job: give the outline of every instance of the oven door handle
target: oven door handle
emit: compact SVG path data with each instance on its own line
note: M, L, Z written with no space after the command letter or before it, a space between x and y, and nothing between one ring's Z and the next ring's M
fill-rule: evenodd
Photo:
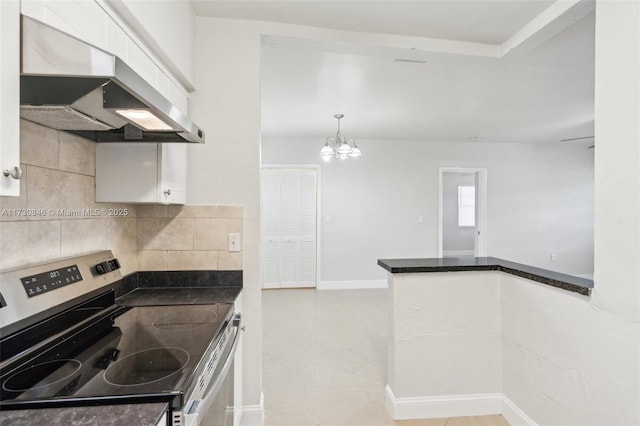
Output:
M244 329L241 326L241 314L235 313L231 320L232 327L237 328L231 349L218 376L213 384L210 384L202 398L194 401L192 405L196 407L194 412L184 413L186 425L198 424L198 416L200 409L207 405L207 402L210 402L210 398L216 395L222 386L227 375L233 363L235 354L240 340L240 332Z

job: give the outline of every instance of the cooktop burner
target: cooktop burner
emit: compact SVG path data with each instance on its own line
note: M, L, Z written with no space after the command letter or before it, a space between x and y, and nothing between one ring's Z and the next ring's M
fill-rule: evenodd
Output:
M73 359L62 359L60 360L50 361L37 364L26 368L12 375L2 383L2 389L12 392L24 392L28 391L32 395L44 394L50 391L54 386L71 382L76 374L80 369L82 365L80 361ZM34 377L44 377L39 383L33 384Z
M170 378L186 366L190 359L189 352L179 348L165 348L159 347L140 351L127 356L117 361L113 364L105 371L104 376L106 382L112 385L119 386L136 386L148 384Z

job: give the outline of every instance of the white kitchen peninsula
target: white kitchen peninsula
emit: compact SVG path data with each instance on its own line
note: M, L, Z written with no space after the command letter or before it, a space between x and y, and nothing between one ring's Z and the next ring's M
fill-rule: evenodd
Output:
M494 258L449 258L445 259L381 259L377 263L389 272L390 330L388 349L388 375L385 396L389 412L394 419L426 418L500 414L512 425L562 424L620 424L637 409L637 401L632 400L634 381L626 377L637 362L637 329L626 323L623 318L593 308L590 296L594 281ZM617 394L615 399L602 397Z

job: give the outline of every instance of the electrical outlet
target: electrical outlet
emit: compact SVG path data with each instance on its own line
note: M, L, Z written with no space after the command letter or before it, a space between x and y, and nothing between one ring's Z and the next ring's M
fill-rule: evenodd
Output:
M421 214L419 217L418 215L418 223L422 223L424 222L424 218Z
M556 262L557 258L556 254L554 253L550 255L550 258L551 262Z
M240 245L241 244L240 239L240 234L238 233L229 233L228 236L228 251L231 252L238 252L241 250Z

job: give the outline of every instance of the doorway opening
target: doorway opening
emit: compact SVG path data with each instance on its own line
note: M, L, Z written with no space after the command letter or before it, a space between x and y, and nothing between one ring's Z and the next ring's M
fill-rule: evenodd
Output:
M487 256L487 170L483 168L440 168L439 173L439 238L438 257L450 257L469 256L482 257Z

